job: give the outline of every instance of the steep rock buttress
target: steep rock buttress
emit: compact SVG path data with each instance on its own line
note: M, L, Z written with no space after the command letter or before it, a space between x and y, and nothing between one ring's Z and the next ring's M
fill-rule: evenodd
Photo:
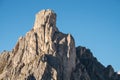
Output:
M2 74L0 74L1 78L0 76L1 79L21 80L28 79L30 75L31 76L37 80L52 80L50 79L57 80L70 80L70 78L71 74L75 67L76 52L74 40L70 34L64 34L60 32L59 31L56 26L56 14L51 10L43 10L39 12L36 14L36 18L34 26L25 36L26 37L20 37L14 49L13 50L11 55L4 69Z
M35 22L33 27L29 32L28 31L24 37L20 37L18 40L18 41L12 51L10 52L5 51L1 54L0 55L0 80L120 80L120 75L117 74L114 70L111 65L105 67L99 62L97 60L93 55L90 50L80 46L76 48L75 47L75 43L73 37L69 34L65 34L59 31L57 27L56 26L56 15L53 11L48 9L49 10L43 10L37 13L36 16Z

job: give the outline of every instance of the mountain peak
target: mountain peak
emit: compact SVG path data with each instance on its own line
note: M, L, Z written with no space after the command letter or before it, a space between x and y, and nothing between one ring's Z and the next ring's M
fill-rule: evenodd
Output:
M47 10L43 10L37 13L36 16L34 28L35 29L43 27L46 27L46 25L50 25L48 26L51 27L56 28L56 13L53 12L55 11L48 9Z
M54 11L47 9L49 10L43 10L37 13L35 23L33 29L26 33L27 34L23 37L20 37L13 50L10 52L5 51L1 54L0 55L0 80L120 80L120 75L114 72L114 70L110 64L108 67L103 66L96 58L95 58L90 50L86 48L81 46L75 47L75 45L74 38L69 34L65 34L61 32L59 32L56 26L56 13L54 13Z

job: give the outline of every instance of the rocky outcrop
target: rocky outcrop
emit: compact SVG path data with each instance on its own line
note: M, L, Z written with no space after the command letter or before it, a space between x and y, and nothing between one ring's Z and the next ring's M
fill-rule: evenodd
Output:
M115 73L117 72L114 72L114 70L111 65L109 65L106 67L101 64L97 59L98 58L95 58L90 50L85 48L85 47L80 46L76 48L76 54L77 56L76 60L77 58L76 62L76 66L77 64L76 68L77 70L81 70L81 72L77 72L79 71L75 72L74 70L74 74L83 74L83 72L87 74L84 74L88 76L86 77L87 76L78 75L81 77L78 79L79 78L75 79L72 80L120 80L120 76ZM83 67L82 68L78 67L77 68L78 64L80 67L82 64ZM75 76L73 75L73 77L77 77Z
M0 75L3 71L3 70L5 67L7 63L10 56L10 52L4 51L4 52L0 54Z
M80 47L80 46L76 48L74 40L71 34L65 34L59 31L57 27L56 26L56 15L53 11L48 9L49 10L43 10L37 13L36 16L35 23L32 29L28 32L26 34L24 37L20 37L16 45L11 52L4 51L1 55L0 53L0 80L120 80L120 76L115 73L112 67L112 66L105 67L99 62L97 60L92 54L89 49L87 49L84 47Z

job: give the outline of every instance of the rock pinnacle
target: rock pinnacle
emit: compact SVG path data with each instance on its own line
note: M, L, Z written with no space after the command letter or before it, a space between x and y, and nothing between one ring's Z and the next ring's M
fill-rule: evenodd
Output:
M47 10L43 10L37 13L36 16L35 22L34 29L42 27L45 27L46 25L50 25L48 26L56 28L56 13L53 12L55 11L48 9Z

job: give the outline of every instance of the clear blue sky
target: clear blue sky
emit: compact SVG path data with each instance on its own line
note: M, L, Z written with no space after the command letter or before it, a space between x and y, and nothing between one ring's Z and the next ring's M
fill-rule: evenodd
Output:
M88 48L90 48L93 53L94 57L95 55L99 61L106 66L110 64L114 67L115 71L116 71L120 70L120 0L0 0L0 53L4 50L12 50L12 49L15 45L17 41L20 36L24 36L26 32L28 32L33 26L35 18L35 14L39 11L43 9L53 9L57 14L57 26L59 30L65 33L71 33L74 37L76 44L76 46L80 45L85 46Z

